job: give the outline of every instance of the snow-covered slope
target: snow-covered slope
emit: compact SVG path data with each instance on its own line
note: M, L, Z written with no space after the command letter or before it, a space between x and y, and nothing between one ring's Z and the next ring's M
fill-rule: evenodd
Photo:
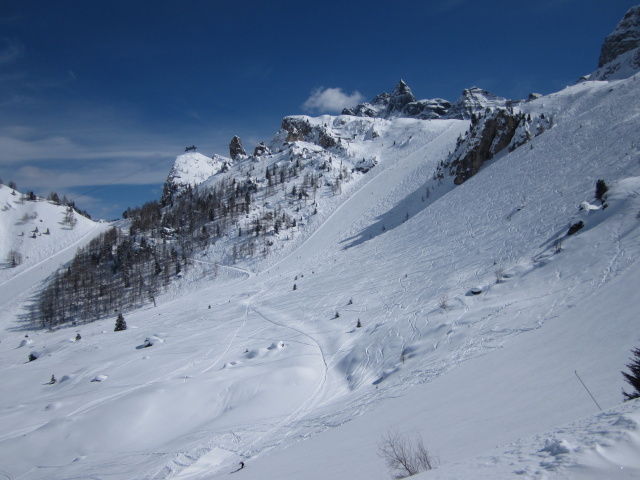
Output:
M405 155L398 154L394 164L356 189L295 253L246 280L217 277L192 278L200 286L187 296L158 298L158 306L127 315L128 331L113 333L113 319L58 332L28 332L31 342L19 348L24 332L5 332L0 348L2 382L0 465L12 478L215 478L229 474L242 459L247 466L235 475L244 478L388 478L375 444L389 428L420 432L440 463L435 478L518 476L522 478L594 478L615 474L637 475L639 467L629 452L636 447L637 404L621 405L622 370L632 347L638 346L635 289L640 282L638 212L640 208L640 153L633 134L640 125L635 106L639 84L632 78L624 81L584 83L531 103L556 115L554 127L514 152L493 161L463 185L428 198L416 178L421 159L429 163L429 144L444 159L446 146L433 141ZM578 211L581 202L593 202L595 183L601 177L610 186L606 210ZM576 370L607 414L594 418L597 408L576 378ZM577 235L566 237L568 226L580 218L586 225ZM26 362L30 350L43 353L37 361ZM146 337L159 338L152 347L142 348ZM53 372L60 382L45 386ZM397 217L395 228L381 228ZM341 222L352 211L356 220ZM470 295L473 286L483 293Z
M232 163L231 159L216 154L210 158L198 152L189 152L179 155L176 159L169 174L164 188L163 197L180 190L188 185L193 186L200 184L211 177L219 173L227 170Z
M4 185L0 185L0 305L5 305L10 302L14 305L19 305L39 282L44 280L58 268L72 259L78 247L83 245L105 228L106 224L94 222L64 207L40 198L34 201L26 199L24 195ZM10 315L0 317L0 325L8 328L15 319Z

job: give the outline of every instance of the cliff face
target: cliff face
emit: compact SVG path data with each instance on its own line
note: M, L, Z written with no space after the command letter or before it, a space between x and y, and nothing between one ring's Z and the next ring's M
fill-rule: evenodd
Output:
M444 167L448 167L450 176L455 176L454 183L460 185L477 173L484 163L492 158L506 148L510 152L523 145L533 138L551 127L551 120L543 114L539 117L518 113L505 109L497 109L479 117L474 114L471 120L471 127L465 136L458 139L455 150L445 162Z
M611 34L607 36L602 46L598 64L598 70L589 78L595 80L620 79L627 78L640 70L640 6L635 6L629 10Z

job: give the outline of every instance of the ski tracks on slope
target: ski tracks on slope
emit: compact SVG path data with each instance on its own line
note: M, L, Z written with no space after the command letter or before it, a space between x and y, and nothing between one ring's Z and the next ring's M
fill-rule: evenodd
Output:
M327 380L329 368L325 354L320 344L314 337L300 329L280 323L270 318L263 312L267 307L262 306L260 310L251 306L251 310L267 322L282 328L290 330L309 339L318 351L322 364L322 371L320 380L316 387L308 398L282 420L274 425L251 442L244 450L242 456L253 456L261 450L256 451L256 444L266 437L271 437L277 430L290 425L303 416L311 412L321 399Z

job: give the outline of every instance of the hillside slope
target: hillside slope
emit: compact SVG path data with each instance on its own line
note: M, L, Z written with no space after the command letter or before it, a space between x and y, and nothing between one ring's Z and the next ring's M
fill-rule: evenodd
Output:
M44 281L56 270L71 260L78 249L107 227L107 223L97 223L64 207L40 198L36 200L25 200L24 195L6 186L0 185L0 283L0 303L3 307L0 312L0 325L2 329L16 327L16 314L23 311L24 303L38 290L40 282Z
M244 267L220 267L217 277L204 267L183 278L192 293L159 297L157 305L127 315L128 331L113 333L113 318L76 328L83 338L75 341L76 330L29 332L29 342L22 342L24 332L5 332L0 347L3 394L0 404L0 462L7 477L29 479L108 478L218 478L246 463L237 478L389 478L376 452L378 439L391 427L403 432L420 431L441 462L435 478L466 478L472 473L492 478L517 474L522 478L567 478L579 464L580 478L596 478L620 471L620 461L599 461L586 429L599 425L600 436L633 434L638 414L637 403L620 406L621 370L638 341L634 288L639 282L640 150L634 140L640 124L636 103L640 85L634 77L617 82L586 82L530 103L530 107L554 116L554 127L519 149L492 160L464 185L441 184L442 191L425 199L423 168L447 153L456 136L432 141L400 158L368 182L361 182L291 255L284 250L255 274ZM597 205L593 197L598 178L609 184L606 210L578 210L582 201ZM601 406L618 413L581 420L598 410L574 375L577 370ZM636 475L640 466L628 462L620 443L609 444L625 461L625 474ZM569 225L581 219L586 225L574 236L566 236ZM26 362L30 351L42 353L37 361ZM45 385L53 372L59 382Z

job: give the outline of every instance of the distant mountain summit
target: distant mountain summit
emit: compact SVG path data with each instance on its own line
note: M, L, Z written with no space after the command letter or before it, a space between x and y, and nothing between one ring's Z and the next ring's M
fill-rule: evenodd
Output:
M470 120L474 114L478 115L486 112L487 108L493 110L507 107L508 100L502 97L496 95L486 90L474 86L468 89L464 89L461 96L448 111L445 118Z
M598 69L588 78L591 80L611 80L627 78L631 76L640 70L640 4L630 9L625 15L611 34L607 36L602 46L598 64Z
M163 191L161 200L163 204L169 202L173 195L189 185L193 187L203 182L214 175L221 172L226 171L233 162L231 159L215 154L210 158L202 154L195 152L191 152L178 155L167 178L163 187Z
M410 88L404 81L400 80L391 94L384 92L378 95L370 102L363 103L349 109L343 109L342 114L362 117L385 118L403 117L421 119L470 119L473 114L485 113L486 109L505 108L507 100L492 93L477 87L472 87L463 91L461 96L454 104L441 98L432 99L416 100Z

